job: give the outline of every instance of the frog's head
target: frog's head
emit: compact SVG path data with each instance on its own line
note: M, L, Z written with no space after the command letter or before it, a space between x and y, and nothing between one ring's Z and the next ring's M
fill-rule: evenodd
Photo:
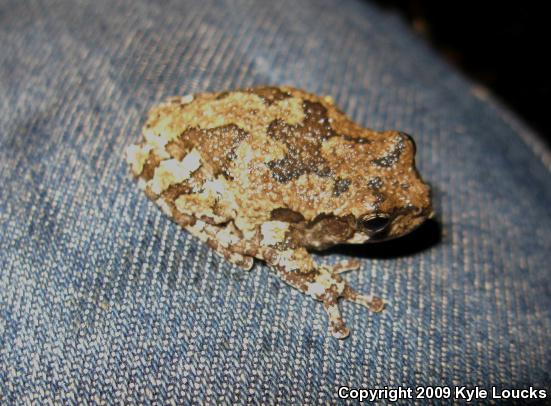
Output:
M319 215L312 221L305 223L301 223L295 228L296 240L309 249L316 250L322 250L338 244L361 244L369 242L378 242L400 237L414 230L428 218L432 217L433 213L430 198L430 189L424 184L423 190L419 192L422 204L418 205L409 204L405 205L394 205L387 210L374 210L368 211L357 217L351 214L343 216L324 214Z
M375 176L368 178L369 191L364 198L367 203L357 219L354 236L347 242L352 243L375 242L399 237L409 233L433 215L429 186L421 179L414 162L416 148L413 139L405 133L395 132L394 140L398 140L391 152L380 158L371 160L375 165L380 167Z
M389 131L375 136L362 146L355 149L352 158L345 164L345 171L337 174L343 185L334 196L335 211L331 212L322 212L310 221L299 223L295 228L295 240L309 249L320 250L339 244L360 244L368 242L376 242L396 238L411 232L432 215L430 188L421 178L415 166L414 160L416 148L412 138L403 132Z

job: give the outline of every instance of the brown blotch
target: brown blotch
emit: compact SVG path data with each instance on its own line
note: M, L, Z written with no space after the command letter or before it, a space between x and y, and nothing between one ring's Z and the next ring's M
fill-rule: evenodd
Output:
M278 101L288 98L292 96L289 92L281 90L280 88L276 87L264 86L266 87L262 87L252 88L246 89L246 92L254 94L262 98L265 104L269 106Z
M172 217L176 223L183 227L191 226L195 225L197 219L194 217L180 212L176 209L175 208L173 203L169 201L169 204L172 208Z
M214 203L212 206L212 210L215 215L221 217L227 217L227 213L224 210L220 205L219 203L220 203L218 199L217 198L214 202Z
M178 160L182 160L189 152L189 146L179 138L176 139L166 144L165 149L173 159L174 158Z
M208 238L206 242L207 246L212 249L216 251L218 249L219 245L218 241L214 239Z
M262 98L265 104L269 106L276 102L287 98L292 97L291 93L283 90L277 87L269 86L264 86L260 87L256 87L238 90L231 92L227 91L221 92L216 95L216 100L220 100L225 98L233 93L242 92L256 95Z
M368 139L363 137L355 137L348 135L343 135L342 138L346 141L353 142L359 144L366 144L371 143L371 140Z
M184 131L179 137L167 144L166 149L169 154L177 159L182 159L192 148L196 148L202 155L210 158L209 162L213 167L214 175L222 174L229 177L229 168L230 164L236 157L235 151L239 145L249 134L235 124L230 124L210 129L203 129L191 128Z
M201 215L198 219L206 223L213 225L219 225L211 216L203 215Z
M375 191L379 190L383 187L384 183L381 177L375 176L369 179L367 184L370 189Z
M294 230L294 238L300 240L303 246L308 249L319 250L323 250L332 246L345 242L354 235L356 221L354 215L349 215L342 217L335 216L331 214L320 214L303 228Z
M155 169L157 168L161 161L160 157L159 157L153 150L149 152L148 157L144 163L142 172L140 175L144 180L148 181L153 178Z
M376 159L373 159L372 162L376 165L381 167L388 168L395 166L398 162L401 155L405 148L404 138L400 136L400 138L395 146L392 151L391 151L386 155Z
M304 216L302 214L287 208L277 208L272 210L270 219L272 220L288 222L289 223L297 223L301 222L305 220Z
M333 191L333 195L338 197L339 196L344 193L348 191L351 184L351 180L349 179L341 178L337 178L335 181Z
M287 153L284 158L268 162L268 166L272 171L272 177L279 182L286 183L307 173L314 173L321 177L331 176L331 169L321 153L322 142L338 134L331 128L326 109L321 103L304 100L303 105L305 117L302 124L291 125L279 119L275 120L269 125L267 133L271 137L285 144L287 148Z
M174 184L170 185L168 189L164 191L161 195L165 200L171 201L175 201L180 195L187 194L191 193L192 191L191 187L188 184L184 183L177 183L179 184Z
M218 93L218 95L216 96L216 100L220 100L228 96L231 92L227 91L225 91Z
M154 201L159 197L148 187L146 187L144 191L145 195L150 199Z
M374 205L378 211L378 208L379 210L381 204L386 200L386 196L382 193L379 191L375 191L373 194L375 198Z
M310 276L310 274L314 275L312 271L307 273L297 272L292 272L283 266L279 265L271 265L276 269L277 269L283 280L289 284L295 287L301 291L306 292L308 288L308 283L312 283L314 281L315 277Z

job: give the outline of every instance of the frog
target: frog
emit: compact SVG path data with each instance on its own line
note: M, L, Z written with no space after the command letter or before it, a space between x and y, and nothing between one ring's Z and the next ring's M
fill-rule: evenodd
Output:
M351 333L338 306L342 300L361 305L374 312L382 311L386 304L380 297L362 294L349 285L341 274L361 267L361 261L353 258L332 263L319 263L314 258L315 253L342 244L359 244L379 242L402 236L414 230L433 214L430 187L421 177L415 165L416 146L413 138L404 132L393 130L376 131L357 124L336 106L332 96L321 96L290 86L270 86L266 85L219 92L207 92L171 97L152 107L147 115L140 140L126 149L126 159L138 186L167 216L232 264L249 271L257 261L264 262L288 285L322 303L327 316L329 333L340 340Z

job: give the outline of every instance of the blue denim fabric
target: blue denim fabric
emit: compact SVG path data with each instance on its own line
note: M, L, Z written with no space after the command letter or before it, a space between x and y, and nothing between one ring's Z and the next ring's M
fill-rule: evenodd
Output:
M469 385L547 388L551 387L551 291L549 253L551 246L551 157L528 129L481 88L462 77L414 35L399 18L368 3L351 0L249 2L245 1L1 1L0 13L0 403L94 402L334 403L338 386ZM419 170L433 186L438 226L430 225L401 241L353 250L362 259L362 270L345 276L359 291L380 295L391 304L378 316L352 304L343 304L343 314L353 333L346 341L336 340L326 333L326 318L321 305L285 285L261 264L248 273L230 265L169 220L135 188L122 157L124 147L137 140L147 109L167 96L248 86L256 84L287 84L334 97L340 107L360 123L376 129L394 128L415 135ZM326 258L333 260L351 252L341 250Z

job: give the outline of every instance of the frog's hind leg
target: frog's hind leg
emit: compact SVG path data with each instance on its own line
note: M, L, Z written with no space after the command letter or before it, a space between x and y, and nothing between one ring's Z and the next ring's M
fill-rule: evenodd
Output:
M240 241L239 237L235 234L231 223L223 225L214 225L201 220L198 220L190 216L179 213L173 218L191 234L204 242L219 255L231 263L240 267L245 270L250 270L254 264L254 258L241 252L235 248L235 242Z
M248 271L253 268L254 262L254 258L249 256L242 255L240 252L232 251L231 247L225 247L221 245L219 241L208 238L206 242L208 246L212 249L219 255L231 263L238 266L243 269Z
M350 268L356 269L355 263L350 263L345 266L341 263L332 266L326 265L317 266L309 254L303 249L296 250L280 251L275 250L264 256L267 263L273 267L278 275L287 283L313 298L322 302L328 317L330 333L337 338L344 338L348 336L349 331L342 317L338 304L339 299L348 300L366 307L371 311L378 312L384 308L384 302L379 298L360 294L351 288L339 273Z

